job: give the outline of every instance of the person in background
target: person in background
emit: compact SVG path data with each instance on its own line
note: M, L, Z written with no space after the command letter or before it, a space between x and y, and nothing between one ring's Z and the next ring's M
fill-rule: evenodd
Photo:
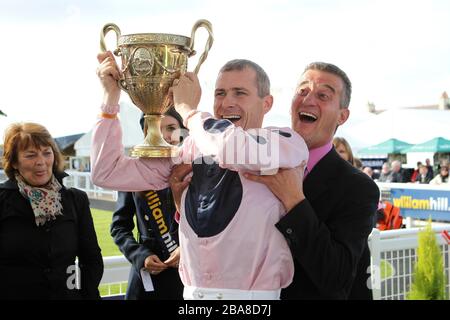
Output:
M354 162L353 160L354 164L355 168L356 168L362 171L363 169L363 164L361 160L362 159L360 159L356 157L354 157Z
M130 271L127 290L125 300L183 300L183 286L178 272L179 252L178 224L175 218L176 209L170 188L157 191L129 192L119 192L116 210L113 214L110 231L114 241L124 255L132 264ZM179 145L183 138L180 132L186 130L182 123L181 116L171 107L164 115L161 121L161 130L164 140L173 145ZM134 223L134 217L136 218L138 237L137 241L133 235ZM144 116L139 120L144 132ZM160 205L152 210L153 204L159 201ZM161 214L152 214L156 208Z
M428 184L431 180L428 174L428 167L424 165L421 165L419 168L419 173L416 178L416 183L423 184Z
M0 185L0 299L26 299L41 300L56 299L60 300L73 299L100 299L98 287L103 274L103 261L97 239L86 193L73 188L66 189L61 180L68 175L63 172L64 161L56 143L44 126L34 123L14 123L5 130L3 164L8 180ZM75 261L78 256L78 262L81 288L76 288L77 278Z
M343 159L347 161L351 164L354 165L354 158L352 150L349 144L345 138L341 137L334 137L333 140L333 145L336 151Z
M422 166L422 162L418 161L420 162L417 162L417 166L415 170L413 172L411 176L411 177L410 181L412 182L416 182L417 177L419 174L420 167Z
M380 175L378 179L379 182L383 182L390 183L391 181L391 173L390 166L388 162L384 162L386 163L383 163Z
M391 181L387 181L385 182L401 183L405 182L404 175L404 171L403 171L401 162L398 160L394 160L391 165L392 169L390 174L390 178L387 179Z
M362 162L359 158L355 157L354 156L350 145L346 140L345 138L339 137L335 137L333 140L333 145L336 150L340 156L351 164L356 168L360 170L363 170L363 166Z
M439 174L436 175L430 182L430 184L434 185L449 184L449 165L448 161L442 161L440 165L440 169Z
M428 176L429 180L432 180L434 176L434 172L433 167L430 162L430 160L428 157L425 161L427 169L428 169Z
M373 171L371 167L367 166L363 168L363 172L366 174L371 178L373 178Z

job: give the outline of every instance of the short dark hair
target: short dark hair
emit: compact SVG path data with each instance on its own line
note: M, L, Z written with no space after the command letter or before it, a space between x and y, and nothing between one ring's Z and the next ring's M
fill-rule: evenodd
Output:
M341 78L344 84L344 93L341 97L340 106L342 108L348 108L350 103L352 88L351 82L345 72L335 65L330 63L322 62L313 62L306 66L305 70L304 70L303 74L309 70L315 70L327 72L335 75Z
M219 74L225 72L234 71L236 70L241 71L246 68L250 68L254 70L256 74L256 85L259 97L262 98L270 94L270 81L268 76L262 67L252 61L244 59L235 59L228 62L220 69Z
M180 128L180 129L184 129L186 130L188 129L184 126L182 117L181 116L172 105L164 114L166 116L170 116L176 119L179 124Z

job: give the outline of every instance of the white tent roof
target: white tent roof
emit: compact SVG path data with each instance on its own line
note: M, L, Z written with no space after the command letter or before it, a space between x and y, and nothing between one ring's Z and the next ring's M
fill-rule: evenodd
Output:
M350 108L350 116L346 122L343 126L339 127L335 135L337 137L344 137L348 142L352 148L352 150L357 150L368 146L373 144L367 142L364 138L358 135L352 133L352 129L359 124L364 123L368 121L373 121L377 116L373 113L361 111L362 112L355 112Z
M436 137L441 136L450 140L450 111L442 110L436 110L392 109L362 121L349 121L337 130L336 136L341 136L348 140L353 150L356 151L362 148L380 143L389 139L394 138L413 144L418 144Z
M123 135L122 142L125 149L131 148L133 146L142 142L144 137L139 122L142 112L135 106L131 104L127 103L121 102L121 110L119 116L121 124ZM92 135L92 130L91 130L83 136L76 142L74 147L76 151L76 156L90 156L90 150Z

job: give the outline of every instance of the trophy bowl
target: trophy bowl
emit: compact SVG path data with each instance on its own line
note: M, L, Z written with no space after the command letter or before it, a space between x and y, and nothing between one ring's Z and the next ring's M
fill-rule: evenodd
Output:
M202 27L206 29L209 35L203 52L194 71L197 75L201 65L206 59L213 42L212 24L208 21L203 19L197 21L192 28L191 38L179 35L159 33L145 33L122 35L119 27L113 23L106 24L101 30L100 45L101 52L106 52L105 36L110 30L116 33L117 47L113 52L117 57L121 57L121 68L123 76L118 82L119 87L128 94L133 103L144 113L145 122L144 127L145 138L142 144L134 146L131 150L131 157L173 157L177 155L178 147L170 145L163 139L160 128L161 119L163 115L171 106L171 102L169 98L169 89L173 84L174 80L179 78L187 70L188 58L196 54L194 48L195 34L198 28Z

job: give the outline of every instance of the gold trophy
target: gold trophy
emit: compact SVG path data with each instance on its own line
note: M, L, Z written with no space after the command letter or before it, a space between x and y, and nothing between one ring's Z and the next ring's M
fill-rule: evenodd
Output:
M206 59L213 42L212 24L206 20L197 20L192 29L191 38L179 35L156 33L146 33L122 35L118 26L112 23L106 24L101 31L100 48L102 52L106 52L105 36L111 30L116 33L117 47L113 52L116 56L121 57L123 78L118 81L119 87L129 95L133 103L144 113L145 125L147 132L143 143L132 147L131 156L136 157L173 157L177 155L178 148L169 144L163 139L160 129L161 116L169 109L171 103L168 95L169 89L173 84L174 80L179 78L187 69L188 58L195 55L194 44L195 34L198 28L203 27L208 31L209 36L202 54L194 71L197 75L201 65Z

